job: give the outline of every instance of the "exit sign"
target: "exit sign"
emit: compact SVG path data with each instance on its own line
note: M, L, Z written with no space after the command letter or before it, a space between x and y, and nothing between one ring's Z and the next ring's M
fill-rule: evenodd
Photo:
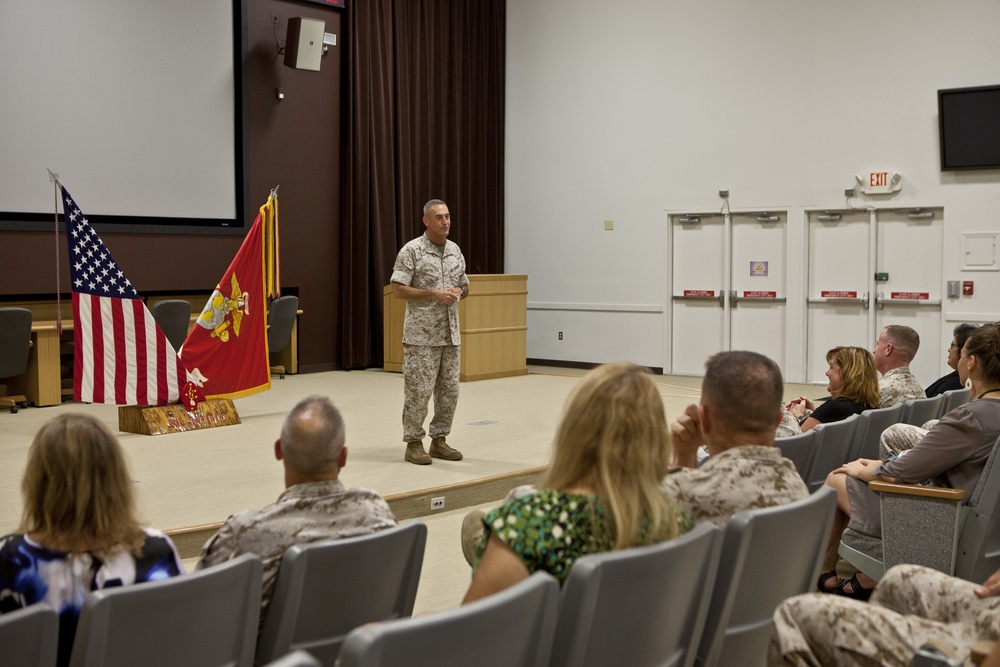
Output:
M859 185L859 189L866 194L885 194L899 191L901 188L901 175L892 171L872 171L862 174L856 175L856 179Z

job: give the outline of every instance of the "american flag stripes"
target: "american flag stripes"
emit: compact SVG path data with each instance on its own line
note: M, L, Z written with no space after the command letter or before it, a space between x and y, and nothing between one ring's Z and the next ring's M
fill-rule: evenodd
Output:
M160 405L177 402L187 378L187 371L137 293L66 189L61 186L69 249L74 312L74 400L86 402L126 405Z

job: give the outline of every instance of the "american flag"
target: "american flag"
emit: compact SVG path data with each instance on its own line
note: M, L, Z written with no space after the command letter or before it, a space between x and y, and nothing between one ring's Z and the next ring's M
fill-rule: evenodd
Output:
M185 368L139 296L66 189L61 186L69 249L74 317L74 399L85 402L127 405L160 405L177 402L188 375Z

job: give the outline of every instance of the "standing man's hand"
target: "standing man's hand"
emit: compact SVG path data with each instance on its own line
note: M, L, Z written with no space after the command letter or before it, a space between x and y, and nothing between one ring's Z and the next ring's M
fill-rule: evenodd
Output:
M434 290L433 295L436 300L446 305L450 305L456 303L461 299L463 292L462 288L453 287L440 290Z

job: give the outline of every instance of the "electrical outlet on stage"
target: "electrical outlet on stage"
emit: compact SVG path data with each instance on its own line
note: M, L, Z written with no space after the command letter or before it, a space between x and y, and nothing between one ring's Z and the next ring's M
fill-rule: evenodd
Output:
M431 510L443 510L445 506L445 497L435 497L431 499Z

